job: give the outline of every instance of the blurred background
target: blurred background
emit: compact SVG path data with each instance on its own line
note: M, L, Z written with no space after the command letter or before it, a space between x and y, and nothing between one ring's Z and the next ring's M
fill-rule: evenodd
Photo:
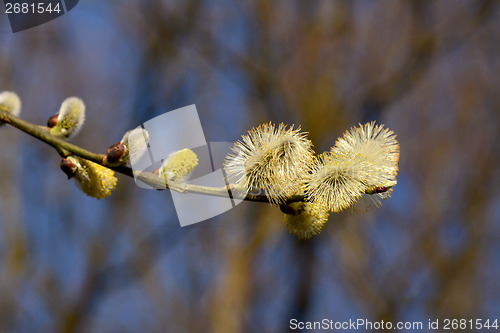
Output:
M139 188L130 177L121 176L114 195L100 201L86 196L59 169L60 157L52 148L13 128L0 129L0 332L288 332L291 318L301 321L365 319L373 321L420 321L427 325L428 319L500 319L500 144L500 2L492 0L381 1L343 0L305 1L224 1L202 0L168 1L85 1L62 17L36 28L13 34L5 14L0 15L0 90L15 90L23 100L23 119L42 125L57 111L63 99L76 94L87 104L87 123L74 143L101 154L127 131L162 113L191 104L197 106L207 141L234 141L253 127L268 121L300 125L313 141L317 154L329 149L347 128L375 119L397 133L401 151L399 178L391 199L363 214L333 214L321 235L302 242L287 233L280 210L267 204L244 202L221 216L184 228L180 228L170 193Z

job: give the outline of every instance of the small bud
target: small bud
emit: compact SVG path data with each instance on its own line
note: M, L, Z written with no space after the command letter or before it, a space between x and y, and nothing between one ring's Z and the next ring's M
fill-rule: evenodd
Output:
M308 239L319 234L327 221L329 216L327 208L318 204L307 202L294 202L282 207L287 207L283 212L287 211L292 214L285 213L284 218L284 222L291 234L296 236L300 239Z
M76 97L70 97L65 99L61 105L57 119L56 125L50 129L50 133L55 136L66 139L70 139L79 133L85 121L85 106L82 100Z
M165 178L166 181L181 182L187 179L187 178L192 172L198 164L198 159L196 154L192 150L188 149L182 149L182 150L171 153L167 159L163 162L159 170L159 176Z
M397 185L397 181L395 180L390 180L392 181L388 181L381 185L382 186L388 189L390 189L395 186Z
M379 199L386 200L390 197L394 187L398 181L392 180L377 186L376 185L368 186L364 193L367 194L362 196L360 201L359 201L353 206L353 210L359 212L363 212L373 207L380 207L382 204ZM369 197L369 200L366 200L365 197Z
M138 127L125 133L121 141L109 147L107 153L105 160L106 165L113 166L124 165L131 166L139 160L144 154L146 152L149 139L149 134L145 129Z
M380 193L387 192L388 188L387 190L387 187L383 186L377 186L374 188L374 192L376 193Z
M9 91L4 91L0 93L0 108L9 112L18 117L20 115L21 111L21 103L20 99L16 93ZM2 123L0 120L0 125L1 127Z
M52 128L56 126L57 125L57 121L58 119L59 113L56 114L50 117L47 121L47 127Z
M108 148L107 151L106 162L110 165L118 162L125 152L126 150L125 146L120 142L118 142Z
M76 169L74 164L71 160L66 158L61 161L60 167L63 172L67 175L68 179L69 179L75 176L75 173Z

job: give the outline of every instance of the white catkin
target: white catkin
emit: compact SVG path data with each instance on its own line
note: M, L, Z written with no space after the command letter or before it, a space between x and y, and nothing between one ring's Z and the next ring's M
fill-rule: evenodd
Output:
M79 98L75 97L70 97L65 99L61 105L58 116L56 125L50 129L50 133L56 136L61 138L70 139L77 135L80 131L85 121L85 105L83 101Z
M15 92L9 91L4 91L0 93L0 106L1 106L6 109L11 113L16 116L20 116L22 103L19 97Z
M131 166L137 162L144 154L146 152L149 140L149 133L144 129L139 127L125 133L121 141L120 142L125 146L126 150L124 154L120 160L124 160L127 165Z

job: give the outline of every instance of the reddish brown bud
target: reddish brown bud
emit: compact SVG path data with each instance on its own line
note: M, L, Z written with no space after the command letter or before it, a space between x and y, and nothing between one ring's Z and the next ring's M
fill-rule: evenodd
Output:
M383 186L378 186L374 188L374 193L382 193L387 191L388 190L387 187Z
M52 128L56 126L59 115L59 113L56 114L50 117L47 121L47 126L50 128Z
M63 172L68 176L68 179L73 178L71 177L75 176L75 166L73 162L71 160L67 159L63 159L61 162L60 167Z
M118 162L125 152L125 146L120 142L118 142L108 148L107 153L107 161L111 163L115 163Z

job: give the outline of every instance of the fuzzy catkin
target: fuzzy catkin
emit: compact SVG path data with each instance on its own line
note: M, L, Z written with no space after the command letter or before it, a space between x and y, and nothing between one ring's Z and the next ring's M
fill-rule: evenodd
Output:
M99 199L104 198L111 195L111 191L115 189L117 183L117 179L114 175L113 171L96 163L87 160L76 156L71 156L67 158L73 163L75 168L74 173L75 173L74 178L78 187L87 195Z
M329 214L328 209L318 204L307 202L294 202L287 205L294 212L290 214L284 214L284 222L290 233L300 239L309 239L319 234L322 230L328 219Z
M149 134L144 128L138 127L125 133L121 141L120 141L124 146L126 150L120 159L125 165L131 166L137 162L143 156L147 149L149 138Z
M343 137L338 139L331 151L323 154L313 162L312 171L307 177L306 184L306 197L309 201L323 205L333 212L339 212L353 205L365 192L368 188L394 182L398 171L399 145L393 132L381 125L375 125L374 121L354 128L344 133ZM377 196L383 199L389 197L391 190L383 193L378 193Z
M22 105L21 101L19 97L15 92L9 91L4 91L0 93L0 107L4 108L5 109L15 116L19 116L21 112L21 105Z
M55 136L66 139L70 139L77 135L80 131L85 121L85 105L83 101L79 98L75 97L69 97L63 101L58 114L57 121L56 125L50 129L50 133Z
M180 182L185 181L194 170L198 164L199 161L197 155L191 150L186 148L172 153L169 156L162 164L159 170L159 175L165 179L167 183L171 181L176 182Z
M272 204L284 204L288 198L302 191L304 178L308 173L313 159L312 142L306 137L306 133L300 131L300 127L296 129L292 126L288 128L283 124L276 126L270 123L251 129L247 135L243 135L240 141L236 142L232 149L232 153L227 156L225 163L225 169L229 181L243 185L248 189L256 188L263 189Z

